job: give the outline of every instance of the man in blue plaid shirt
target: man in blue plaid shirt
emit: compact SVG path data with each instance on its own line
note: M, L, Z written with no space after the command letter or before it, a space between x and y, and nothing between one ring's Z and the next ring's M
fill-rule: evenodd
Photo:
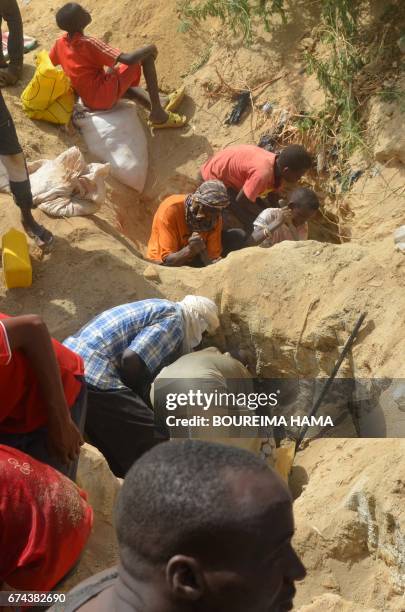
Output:
M64 340L64 345L82 357L85 365L85 377L88 387L88 406L85 432L91 441L106 457L111 468L117 476L123 477L136 459L148 449L169 436L165 433L156 431L153 412L149 403L149 388L152 381L162 368L191 350L200 343L204 331L215 331L219 324L216 306L210 299L197 296L186 296L182 302L177 303L161 299L150 299L117 306L98 315L74 335Z

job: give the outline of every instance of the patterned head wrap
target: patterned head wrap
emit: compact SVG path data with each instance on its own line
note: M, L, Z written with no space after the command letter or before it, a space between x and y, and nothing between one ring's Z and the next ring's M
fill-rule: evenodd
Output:
M196 231L210 231L217 224L217 219L209 219L205 217L204 210L207 207L213 209L220 210L229 206L230 201L226 187L220 180L208 180L201 184L199 188L192 194L187 196L185 203L186 207L186 221L190 228Z

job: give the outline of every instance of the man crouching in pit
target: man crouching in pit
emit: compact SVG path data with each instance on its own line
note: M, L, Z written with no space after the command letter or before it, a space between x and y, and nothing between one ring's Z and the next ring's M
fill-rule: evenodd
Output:
M252 353L244 349L223 353L216 348L211 346L182 356L171 364L162 369L155 379L151 388L150 397L157 421L169 428L171 438L193 438L218 442L245 449L263 456L270 467L274 465L274 436L273 429L268 427L251 426L248 422L256 413L258 395L255 391L255 381L251 373L255 371L256 366ZM233 425L233 419L246 419L247 425ZM183 402L188 397L188 403Z
M222 217L222 211L229 205L230 201L226 187L220 180L210 180L205 182L192 194L173 195L165 199L160 205L153 219L151 235L148 245L147 256L151 261L168 266L181 266L204 267L220 260L232 251L241 249L246 239L246 233L240 229L233 229L223 230Z
M63 612L241 612L284 612L292 609L295 592L294 582L305 578L306 571L290 543L294 533L294 524L291 495L279 477L252 453L228 446L194 440L165 442L144 454L132 467L126 477L118 502L116 522L120 554L120 565L97 575L81 584L68 594ZM55 606L51 610L61 610Z

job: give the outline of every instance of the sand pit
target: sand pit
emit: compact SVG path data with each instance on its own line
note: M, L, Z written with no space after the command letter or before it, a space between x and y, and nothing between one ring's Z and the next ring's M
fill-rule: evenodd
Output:
M339 352L361 312L367 311L366 323L342 372L355 377L405 377L403 322L405 318L404 254L394 250L393 230L405 223L403 147L391 135L399 128L395 103L382 103L370 114L369 131L375 146L373 165L353 158L353 166L365 168L361 177L339 201L339 209L323 183L317 185L328 220L321 217L311 227L311 240L303 244L283 243L269 250L251 249L232 254L219 264L203 270L161 268L143 260L153 214L165 194L186 192L195 185L199 166L214 151L237 142L257 143L267 124L259 109L263 102L275 99L281 108L292 101L316 106L323 97L314 78L303 75L301 40L317 24L317 11L303 2L294 3L290 25L262 35L249 50L214 34L220 29L217 23L206 24L197 35L179 34L174 0L162 4L147 0L140 0L133 10L128 3L90 0L85 4L95 15L89 32L127 50L154 40L159 47L158 68L166 91L185 81L188 93L183 109L190 118L190 126L180 131L149 134L149 174L146 188L142 196L109 178L107 203L95 217L53 220L38 212L37 218L56 234L54 252L42 258L31 244L34 278L32 288L8 291L0 282L1 310L10 314L35 313L42 315L55 337L62 340L103 309L128 301L154 297L180 299L187 293L199 293L215 299L221 313L221 332L213 341L219 348L233 348L237 344L253 350L260 376L312 377L329 375ZM298 590L297 607L302 612L404 610L403 577L405 572L404 523L404 442L397 440L353 440L319 440L298 454L291 483L296 492L297 546L308 568L308 576ZM18 97L33 73L34 53L27 54L23 83L4 92L29 160L55 156L73 144L87 153L80 135L25 118ZM235 128L223 124L232 104L228 98L207 96L207 83L218 83L217 68L225 80L236 87L256 85L277 75L282 68L288 75L257 95L254 111ZM96 499L97 529L79 572L70 580L69 585L115 562L117 553L111 526L111 493L106 517L104 502ZM52 19L59 2L45 0L22 7L26 32L39 38L40 47L48 48L58 32ZM18 212L8 195L0 195L0 233L19 226ZM94 478L109 479L97 458ZM208 61L196 70L196 66L211 42ZM386 434L395 436L396 413ZM101 536L109 523L107 543Z

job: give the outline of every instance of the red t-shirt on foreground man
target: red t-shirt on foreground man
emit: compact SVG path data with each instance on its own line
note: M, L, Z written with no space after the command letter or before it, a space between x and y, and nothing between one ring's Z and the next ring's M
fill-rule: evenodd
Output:
M34 590L47 591L53 588L71 569L78 560L90 534L93 520L93 512L86 500L86 494L67 478L49 466L39 462L22 452L0 444L0 589L7 590L7 585L19 590Z
M83 378L84 369L81 357L51 338L44 322L37 315L29 315L12 318L0 313L0 443L17 448L54 467L74 478L75 464L83 441L79 428L83 431L86 409L86 390Z

